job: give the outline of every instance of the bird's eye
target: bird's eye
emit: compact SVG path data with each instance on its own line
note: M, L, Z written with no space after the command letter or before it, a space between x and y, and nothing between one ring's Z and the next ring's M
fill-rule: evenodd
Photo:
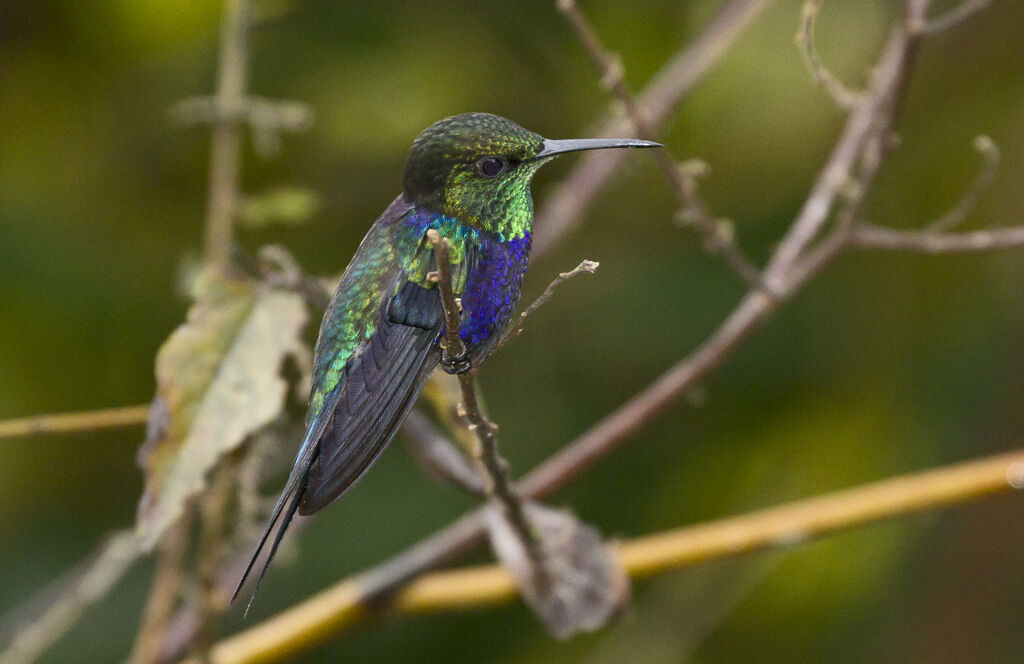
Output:
M508 169L508 163L504 158L497 156L487 156L480 159L476 162L476 169L481 176L488 178L496 178Z

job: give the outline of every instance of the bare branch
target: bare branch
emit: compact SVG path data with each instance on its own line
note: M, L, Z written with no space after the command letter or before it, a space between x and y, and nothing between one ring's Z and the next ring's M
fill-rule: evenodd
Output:
M467 350L460 336L461 318L461 305L455 296L452 287L452 281L449 255L451 244L449 240L440 236L436 230L431 229L427 231L427 238L434 249L438 270L434 275L441 297L446 320L446 327L443 348L446 353L452 356L462 356L466 354Z
M952 208L933 222L927 226L930 231L946 231L958 227L977 205L980 199L990 187L994 179L1000 160L1000 151L998 145L989 137L985 135L978 135L972 143L972 147L983 157L983 165L981 170L962 196Z
M575 268L567 272L560 273L528 307L520 313L513 323L509 326L492 352L492 354L522 333L526 319L547 302L552 296L556 288L573 277L586 273L593 274L600 265L597 261L584 260Z
M656 380L631 398L624 404L566 445L552 457L526 475L521 484L524 494L533 497L546 495L567 483L595 462L615 449L631 435L655 419L679 398L715 369L778 308L780 300L754 288L746 295L736 308L709 338L691 354L671 367Z
M684 176L675 160L666 147L651 151L660 169L672 186L679 201L680 207L704 237L706 247L711 251L720 253L733 270L749 285L759 287L761 283L760 274L757 268L743 253L735 241L734 234L722 232L720 226L711 217L692 180ZM656 141L658 137L624 79L624 69L620 56L606 50L596 32L574 0L557 0L557 7L563 13L591 58L602 74L601 83L612 92L623 105L637 133L645 140Z
M772 0L732 0L724 5L701 33L691 44L674 55L636 98L637 104L651 131L659 129L678 106L736 40L750 23ZM608 150L585 153L577 160L570 173L547 197L535 216L534 258L541 256L576 226L587 208L593 203L626 157L621 151ZM614 106L597 125L596 136L608 137L621 136L635 127L630 118L621 118L621 111Z
M1024 489L1024 449L1014 452L884 480L859 487L752 512L747 514L633 539L616 545L614 551L632 576L640 578L713 560L759 550L792 547L821 536L894 517L971 501L986 496ZM365 620L370 596L364 579L357 577L343 581L324 592L218 644L212 651L214 664L247 664L288 659L342 630ZM498 605L509 602L517 596L516 586L507 571L496 565L429 574L397 593L390 605L398 613L424 613Z
M426 235L434 250L437 267L436 280L445 314L446 342L442 348L442 361L447 371L456 373L461 391L460 413L478 441L474 454L488 480L487 492L492 504L485 511L485 523L493 552L514 575L526 601L553 635L562 639L581 631L590 631L604 624L622 605L628 596L627 576L614 559L605 552L597 530L583 524L569 512L550 510L523 500L512 483L507 462L498 453L497 428L484 414L478 399L471 365L465 359L466 348L460 337L461 312L453 292L448 240L432 229ZM473 364L478 366L484 358L474 358Z
M857 248L882 250L913 251L929 254L964 253L1009 249L1024 247L1024 227L1015 227L959 233L945 233L928 230L919 230L905 231L865 224L860 224L854 232L852 242Z
M70 433L140 425L146 423L151 405L147 404L88 411L41 415L4 421L0 421L0 439L32 436L55 433Z
M984 9L990 4L991 0L963 0L960 4L946 13L931 19L922 19L910 25L911 29L915 29L925 34L933 34L947 30L967 20Z
M912 57L914 42L901 28L896 28L883 55L868 93L851 115L837 145L804 206L771 259L766 280L774 286L770 292L755 288L750 291L706 342L617 410L567 446L548 462L524 479L523 486L529 496L561 485L597 459L614 449L633 432L650 421L722 363L740 343L773 314L783 300L793 295L816 270L802 272L796 264L811 241L830 216L831 208L869 139L889 124L878 119L882 116L891 117L895 97L902 85ZM845 243L845 235L835 236L835 248L813 265L820 267L833 257Z
M796 35L796 42L815 83L829 94L837 105L844 110L850 111L855 107L862 93L854 92L849 89L822 64L814 44L815 24L823 0L805 0L802 9L800 28Z
M224 18L221 25L217 86L214 103L219 112L227 115L213 125L208 190L208 203L206 217L206 259L215 265L227 266L230 259L233 232L232 227L237 208L241 162L241 127L237 117L245 101L248 60L247 41L251 11L249 0L225 0Z
M477 458L488 475L489 485L486 492L500 503L512 528L533 564L534 572L540 580L547 574L541 547L526 516L524 503L513 485L505 459L499 454L497 444L497 426L484 415L478 400L473 371L462 371L458 376L462 397L461 412L479 442ZM428 240L434 248L437 265L437 286L440 290L446 321L446 342L442 351L449 356L462 357L466 352L466 348L460 336L461 312L452 288L451 270L449 258L450 241L440 236L436 230L426 231Z
M915 57L920 37L917 33L910 33L902 23L894 28L880 57L868 88L848 117L845 127L799 213L770 259L764 279L773 292L781 294L791 292L817 271L817 267L827 263L845 244L843 236L849 233L856 217L856 212L866 197L871 182L878 169L895 112L906 86L909 69ZM829 220L838 199L844 194L848 197L844 223L838 225L839 237L828 245L830 254L810 256L811 263L798 266L798 262ZM910 0L911 18L927 8L928 0ZM864 160L865 152L873 142L875 146L876 158ZM854 173L858 165L864 166L864 172ZM852 188L854 196L848 196Z

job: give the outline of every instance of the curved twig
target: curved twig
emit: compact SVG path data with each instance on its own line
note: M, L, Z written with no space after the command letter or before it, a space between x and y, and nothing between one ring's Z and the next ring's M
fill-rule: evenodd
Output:
M560 273L529 306L520 313L506 330L492 352L492 354L517 337L522 333L526 319L547 302L552 296L556 288L566 281L584 273L594 274L601 263L596 261L584 260L575 268L567 272Z
M823 0L806 0L803 5L800 27L796 35L796 41L805 62L815 82L830 95L835 103L841 108L847 111L852 110L857 104L862 93L852 91L848 88L822 64L814 43L814 34L816 21Z
M1000 160L1000 151L998 145L989 137L985 135L978 135L972 142L973 147L983 158L982 168L958 201L945 213L927 226L930 231L945 231L955 228L960 225L977 205L983 195L990 187L994 179Z

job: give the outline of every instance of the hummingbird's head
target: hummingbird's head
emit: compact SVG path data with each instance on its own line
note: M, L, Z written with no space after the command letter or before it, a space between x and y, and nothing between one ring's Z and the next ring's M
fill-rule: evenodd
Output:
M503 117L485 113L468 113L443 119L424 130L414 142L404 175L403 188L406 197L412 202L488 231L502 234L508 239L521 237L531 230L533 207L529 184L539 167L562 152L612 147L655 147L659 144L631 139L590 139L559 141L548 140Z

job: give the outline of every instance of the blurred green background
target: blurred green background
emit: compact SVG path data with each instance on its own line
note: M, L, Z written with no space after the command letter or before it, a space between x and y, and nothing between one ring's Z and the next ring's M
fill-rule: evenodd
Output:
M212 90L220 5L216 1L106 0L97 3L8 0L0 10L0 418L141 403L153 395L153 355L187 309L178 285L183 268L201 249L208 143L206 129L172 127L166 110L178 100ZM681 404L555 498L612 536L629 537L1019 446L1024 436L1024 252L945 257L851 252L816 280L709 380L701 404ZM1018 662L1024 649L1024 500L1011 496L860 529L782 553L754 556L663 576L636 587L634 611L611 630L561 643L550 640L524 607L393 621L345 635L304 662L614 662ZM288 139L276 160L246 154L245 191L295 185L316 190L324 204L307 225L243 232L245 246L282 242L316 275L338 272L369 225L398 191L407 148L419 130L443 116L473 110L500 113L552 138L584 136L609 103L589 60L551 2L344 3L315 0L262 5L276 15L253 33L252 92L302 100L318 114L311 131ZM638 390L707 336L743 293L740 283L673 220L673 196L647 155L636 154L571 238L532 266L525 297L535 296L553 275L587 258L602 261L598 274L569 283L530 323L526 334L487 365L481 380L514 472L524 472ZM713 167L703 189L715 212L735 219L741 243L763 261L797 210L845 118L812 83L793 44L801 2L777 0L761 15L675 116L664 136L678 157L702 157ZM981 16L925 43L900 123L903 142L886 167L868 209L871 220L902 227L920 225L949 207L978 169L972 137L988 133L1002 148L1004 165L967 226L1012 225L1024 219L1024 3L996 0ZM137 429L0 442L0 613L11 609L94 550L109 531L131 525L142 486L134 455L143 433ZM274 568L247 624L258 620L426 535L469 507L473 501L430 481L396 445L359 487L305 530L290 564ZM637 89L713 15L719 1L583 2L608 47L622 52L630 83ZM836 0L826 3L818 29L821 56L850 85L862 84L900 2ZM117 662L129 649L151 569L142 563L44 659L50 662ZM535 187L537 203L570 166L568 157L540 172ZM234 610L228 628L244 625Z

